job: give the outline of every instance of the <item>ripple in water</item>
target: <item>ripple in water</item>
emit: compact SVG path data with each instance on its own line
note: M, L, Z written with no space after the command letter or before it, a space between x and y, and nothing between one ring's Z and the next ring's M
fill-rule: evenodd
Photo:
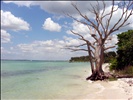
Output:
M47 71L56 70L62 70L64 68L62 67L63 68L59 67L48 67L50 68L40 69L34 70L36 69L32 70L22 70L10 72L9 70L9 72L5 71L2 71L1 73L1 77L9 77L14 76L23 75L30 74L43 72Z

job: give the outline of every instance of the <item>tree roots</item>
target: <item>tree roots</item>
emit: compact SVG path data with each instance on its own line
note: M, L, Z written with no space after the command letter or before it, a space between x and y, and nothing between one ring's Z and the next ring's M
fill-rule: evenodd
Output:
M109 73L100 72L102 73L98 72L93 72L91 76L87 77L86 80L90 80L94 81L99 80L103 80L111 78L117 79L118 78L133 78L133 76L131 75L120 75L112 74L108 72Z
M93 72L91 76L87 77L86 80L90 80L94 81L99 80L103 80L107 79L111 77L115 78L115 76L113 74L101 72Z

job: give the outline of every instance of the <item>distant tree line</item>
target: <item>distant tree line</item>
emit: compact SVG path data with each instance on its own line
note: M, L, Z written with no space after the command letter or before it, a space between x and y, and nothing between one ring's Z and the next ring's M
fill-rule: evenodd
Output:
M79 57L70 57L72 58L68 61L71 62L89 62L89 56L81 56ZM104 53L104 58L105 56L104 63L107 63L111 61L112 58L113 60L116 56L116 53L114 51L110 52ZM94 58L93 59L94 61Z
M72 58L68 61L71 62L88 62L89 60L89 56L82 56L78 57L70 57Z

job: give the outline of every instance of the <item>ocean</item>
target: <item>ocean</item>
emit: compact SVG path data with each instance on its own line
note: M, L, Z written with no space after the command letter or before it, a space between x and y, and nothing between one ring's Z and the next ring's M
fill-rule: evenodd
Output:
M1 98L2 100L11 99L73 99L78 97L76 96L80 96L85 95L83 91L85 90L88 84L85 79L90 73L90 66L89 62L78 62L70 63L67 61L11 61L7 60L9 61L1 61Z

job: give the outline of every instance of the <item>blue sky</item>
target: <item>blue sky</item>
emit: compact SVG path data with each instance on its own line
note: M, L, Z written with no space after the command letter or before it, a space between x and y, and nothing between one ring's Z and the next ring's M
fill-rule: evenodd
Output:
M9 33L14 35L14 32L17 38L18 36L18 39L14 40L15 42L20 43L25 42L23 43L27 42L31 42L36 39L39 40L56 39L61 39L63 35L68 35L65 33L66 29L62 29L62 31L60 32L54 32L53 30L53 32L46 30L43 29L42 26L45 20L45 19L50 18L54 21L61 25L65 24L64 23L64 20L59 20L53 17L55 16L56 16L56 15L48 13L41 9L40 8L39 6L35 6L27 7L24 6L20 7L16 5L11 3L12 4L6 4L2 2L2 7L1 7L3 11L10 11L14 16L22 18L24 20L30 24L30 27L31 29L27 31L22 30L17 32L9 31L11 32ZM25 36L31 37L31 38L26 40ZM67 23L69 21L65 19ZM23 41L24 40L26 41Z
M74 30L81 33L85 33L84 35L89 39L91 39L89 35L87 33L90 31L86 28L87 27L76 22L70 18L65 16L66 15L62 12L68 13L73 16L80 20L81 18L74 9L71 4L71 1L57 1L53 2L49 1L3 1L5 2L1 2L1 54L2 52L1 58L4 59L22 59L53 60L66 60L70 59L70 57L74 56L78 56L87 55L87 52L70 52L70 50L63 49L61 49L67 45L78 45L82 43L82 41L79 41L75 36L70 33L70 30ZM94 16L90 13L87 12L86 9L90 3L86 1L82 2L80 1L75 2L84 14L85 13L89 16L93 18ZM110 42L110 46L116 43L117 39L116 35L113 35L113 42ZM108 8L107 7L108 10L110 6L110 2L106 2L106 4ZM128 29L132 28L131 24L127 29ZM90 1L93 5L95 2ZM114 20L113 19L111 24L112 24ZM121 32L122 30L118 31ZM131 21L131 19L128 20ZM115 13L118 14L120 13Z

